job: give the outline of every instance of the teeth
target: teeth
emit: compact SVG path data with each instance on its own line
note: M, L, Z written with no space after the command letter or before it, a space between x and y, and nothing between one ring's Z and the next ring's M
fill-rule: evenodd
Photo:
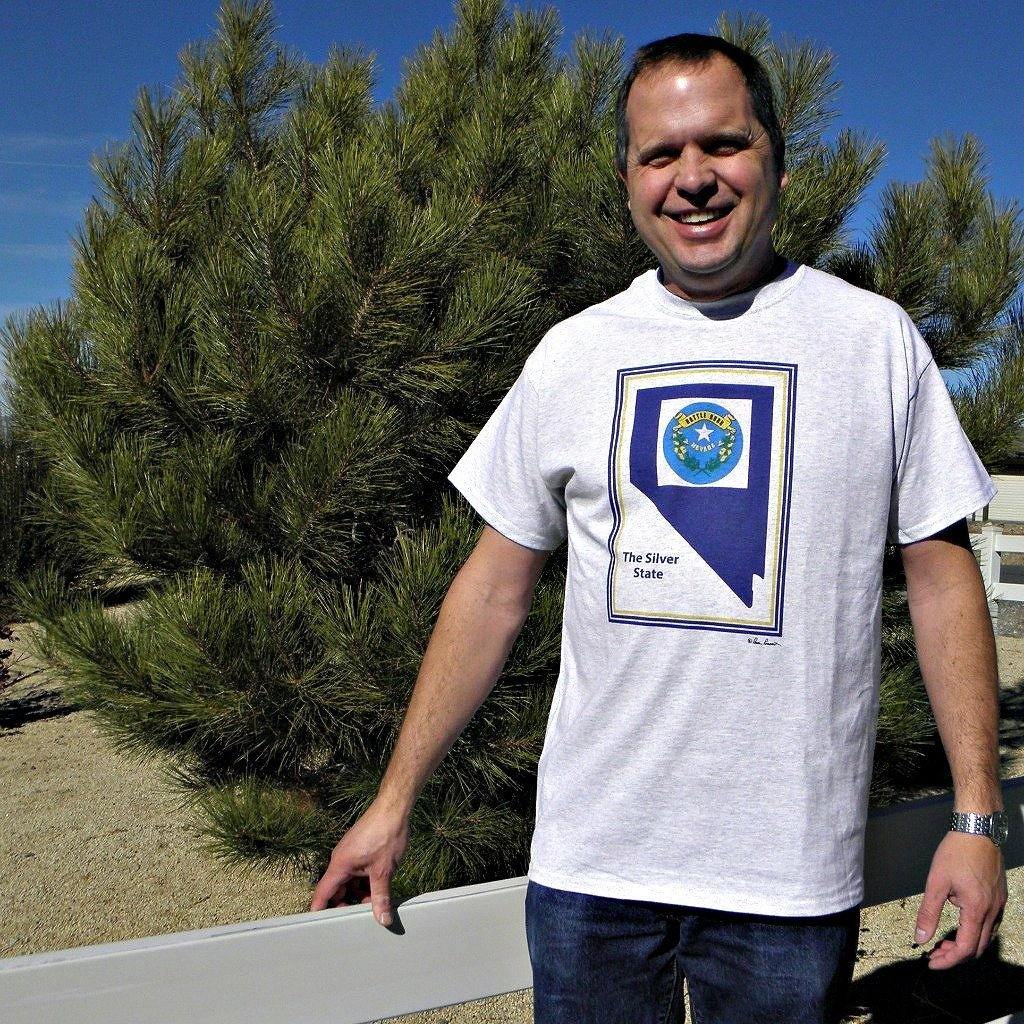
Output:
M721 210L718 211L702 211L679 214L677 219L684 223L689 223L694 224L705 223L719 218L729 211Z

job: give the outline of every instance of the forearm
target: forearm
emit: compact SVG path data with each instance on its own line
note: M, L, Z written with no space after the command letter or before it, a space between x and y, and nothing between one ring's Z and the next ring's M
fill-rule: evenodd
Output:
M422 663L396 744L376 799L397 813L408 816L426 782L494 686L510 650L523 625L528 609L518 610L496 600L489 600L465 579L457 576L444 599Z
M999 777L998 727L999 723L999 692L996 647L982 579L975 563L941 586L916 586L908 576L908 598L922 675L954 780L954 809L982 813L1004 808Z

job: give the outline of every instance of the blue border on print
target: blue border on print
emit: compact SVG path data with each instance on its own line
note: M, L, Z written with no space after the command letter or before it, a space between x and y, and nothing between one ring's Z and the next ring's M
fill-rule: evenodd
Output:
M617 371L616 395L607 468L607 481L613 521L606 546L609 558L606 586L606 610L609 621L687 629L696 629L773 636L782 636L786 569L788 561L788 536L791 510L797 376L797 364L747 360L699 360L664 363L622 368ZM612 576L614 568L614 545L622 517L614 474L615 454L618 449L625 380L627 376L653 372L694 368L744 368L781 371L789 376L788 401L786 411L785 458L782 483L779 567L779 585L776 590L773 625L762 626L714 623L701 620L682 620L670 621L651 617L615 615L612 611Z

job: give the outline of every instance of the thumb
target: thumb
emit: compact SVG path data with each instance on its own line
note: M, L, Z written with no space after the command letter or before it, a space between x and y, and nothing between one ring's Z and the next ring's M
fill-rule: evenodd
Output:
M390 926L393 920L390 889L390 875L383 874L370 874L371 902L373 915L384 928Z
M917 915L916 924L916 943L928 942L933 935L938 924L947 894L935 889L928 889L925 893Z

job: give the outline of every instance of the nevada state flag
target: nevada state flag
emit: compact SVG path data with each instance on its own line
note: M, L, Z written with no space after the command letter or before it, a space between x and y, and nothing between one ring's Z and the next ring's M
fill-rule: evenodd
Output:
M796 365L757 361L705 360L620 369L608 469L613 526L609 539L608 616L613 621L773 635L782 635L797 373Z

